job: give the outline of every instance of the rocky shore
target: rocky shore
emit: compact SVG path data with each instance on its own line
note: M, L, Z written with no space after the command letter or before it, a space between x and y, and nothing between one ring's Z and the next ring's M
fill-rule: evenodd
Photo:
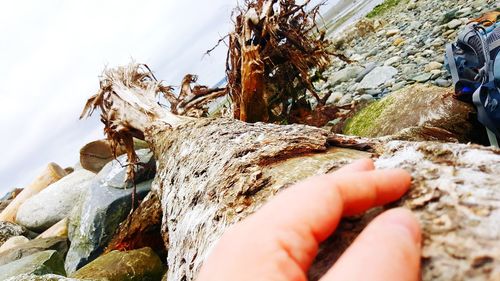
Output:
M353 63L347 63L337 59L333 65L326 73L327 80L317 84L323 94L332 93L329 100L329 104L343 105L348 104L353 101L378 99L412 84L419 83L438 86L439 87L451 87L451 77L446 70L444 64L445 45L456 40L457 32L472 18L478 17L484 12L500 7L496 1L486 0L471 1L457 0L450 1L420 0L400 1L397 6L371 18L365 18L346 30L343 34L333 40L337 49L342 50Z
M147 216L128 216L140 201L154 203L159 200L149 193L156 170L155 158L144 142L136 141L135 146L141 164L135 170L135 183L125 182L127 170L125 150L118 149L120 155L115 161L109 142L99 140L82 147L78 165L64 169L55 164L49 164L46 170L28 186L8 193L0 201L0 280L161 280L166 271L166 252L164 240L161 236L161 216L145 208ZM333 40L335 47L345 53L352 64L337 59L324 75L325 80L315 83L322 96L329 95L328 104L344 108L346 116L329 122L331 129L353 135L408 140L434 140L464 143L474 141L475 125L468 116L475 110L471 106L457 101L450 95L451 78L445 69L444 60L445 44L454 40L461 27L482 12L500 7L494 0L467 1L463 0L401 0L397 5L360 21ZM147 220L147 228L141 224ZM124 233L128 234L127 239L123 238Z

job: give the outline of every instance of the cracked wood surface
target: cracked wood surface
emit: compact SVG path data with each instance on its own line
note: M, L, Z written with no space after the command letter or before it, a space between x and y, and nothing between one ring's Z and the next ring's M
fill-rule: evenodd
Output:
M158 131L152 136L159 167L154 187L161 196L163 212L163 237L169 242L168 265L168 280L193 280L211 248L227 227L249 215L280 190L312 175L330 172L356 158L373 157L378 168L403 168L412 173L414 179L411 191L397 204L411 209L421 222L424 231L422 280L492 280L500 277L500 215L498 209L500 205L500 151L477 146L428 142L385 141L381 139L360 139L329 135L326 131L316 128L296 125L290 126L280 126L260 123L250 124L224 119L202 119L164 132ZM383 209L379 208L359 217L346 219L335 234L323 244L317 259L309 274L312 280L317 280L344 250L372 217ZM359 149L338 148L343 144Z
M109 138L117 141L132 140L131 136L144 137L154 151L158 163L153 188L161 202L162 235L168 250L168 280L193 280L211 248L227 227L251 214L280 190L312 175L330 172L357 158L372 157L378 168L404 168L413 175L412 189L404 198L392 206L401 205L410 208L420 220L424 234L422 280L500 280L500 151L479 146L445 143L396 141L388 139L364 139L333 135L322 129L300 125L284 126L260 123L251 124L229 119L198 119L176 116L168 112L155 102L154 97L161 90L155 80L147 79L132 66L109 73L101 83L101 91L89 100L85 110L99 108ZM361 216L344 220L337 232L323 244L310 273L311 280L318 279L380 208ZM133 80L129 76L142 78Z

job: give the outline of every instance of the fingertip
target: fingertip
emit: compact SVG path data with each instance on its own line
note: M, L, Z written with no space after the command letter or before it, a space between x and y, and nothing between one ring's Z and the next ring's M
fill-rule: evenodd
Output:
M353 164L358 165L358 167L361 167L365 169L363 170L371 170L375 169L374 162L371 158L363 158L354 161Z
M363 158L354 161L351 163L339 169L332 174L334 174L350 172L357 172L374 170L375 168L373 160L370 158Z
M322 280L365 280L366 276L370 276L370 280L374 281L419 280L421 248L421 229L414 215L409 211L401 208L397 208L385 212L378 216L365 228L332 268L327 273ZM358 269L363 266L362 272Z
M388 226L388 228L395 229L400 229L403 235L407 235L409 237L417 244L421 244L421 228L416 218L410 210L403 208L396 208L387 211L381 215L377 219L378 223L384 224Z
M409 189L411 185L412 178L410 174L406 171L402 169L392 169L388 170L377 170L373 172L373 176L378 183L377 190L378 195L376 200L375 205L382 205L396 200L405 194Z

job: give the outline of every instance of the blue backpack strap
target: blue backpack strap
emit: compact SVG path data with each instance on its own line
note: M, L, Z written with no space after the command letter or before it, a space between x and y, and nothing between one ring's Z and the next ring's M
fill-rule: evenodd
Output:
M500 52L496 57L493 63L493 68L494 79L499 87L500 85ZM496 42L500 44L500 40Z
M453 85L455 86L457 82L460 80L458 70L456 63L454 55L453 44L448 44L446 47L446 55L448 62L450 72L452 77Z
M487 134L491 145L498 148L499 146L497 135L500 135L500 134L496 128L495 124L489 118L483 103L481 100L481 92L483 88L484 84L482 84L476 90L473 95L473 102L476 107L478 116L478 120L486 127Z

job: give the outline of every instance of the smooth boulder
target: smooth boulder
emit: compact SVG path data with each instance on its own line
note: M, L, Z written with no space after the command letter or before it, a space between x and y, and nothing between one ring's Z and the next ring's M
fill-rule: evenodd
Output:
M343 82L347 82L355 78L363 72L364 68L359 66L349 66L332 74L329 78L328 81L330 85L330 87L333 87Z
M160 259L151 248L141 248L143 249L133 250L127 252L113 251L98 258L71 275L72 278L87 279L93 279L113 281L152 281L161 280L165 268Z
M69 224L68 229L71 245L66 258L65 267L68 273L71 273L98 257L103 251L112 237L119 225L129 215L132 205L132 189L121 189L110 187L105 185L101 185L100 181L94 181L91 187L73 211L69 219ZM137 199L143 199L151 189L151 180L137 185Z
M49 186L23 203L19 209L16 218L16 222L34 231L41 232L49 228L69 215L75 203L88 187L96 175L89 171L83 169L77 170Z
M5 280L5 279L23 274L29 274L40 275L51 274L66 275L64 268L64 262L61 256L55 250L50 250L34 254L4 265L0 266L0 280Z
M358 85L357 90L376 89L394 77L398 73L397 69L391 66L380 66L376 67L365 76Z
M20 259L34 254L40 252L50 250L54 250L58 252L63 258L68 250L68 244L67 239L58 237L48 238L36 239L29 241L0 253L0 266Z
M125 164L127 163L127 155L123 155L108 163L97 175L96 179L100 184L104 186L122 189L132 188L134 184L126 180L127 174L127 169ZM142 149L135 151L140 164L134 166L135 172L135 177L134 182L137 183L145 181L153 178L156 170L156 163L152 152L148 149Z
M443 141L466 142L470 141L474 131L474 126L469 117L474 110L473 106L455 99L452 89L420 84L416 84L402 89L373 103L366 107L349 120L343 130L343 134L367 137L374 137L391 136L397 139L419 141Z
M4 252L13 248L15 248L30 241L29 239L23 236L14 236L10 238L5 242L5 243L0 246L0 253Z
M119 156L127 152L123 146L117 146L114 153L111 145L109 141L105 140L98 140L89 143L82 147L80 151L80 160L79 164L85 169L97 173L107 164L113 160L115 156ZM137 149L147 148L147 144L140 140L134 138L134 147Z
M37 236L36 238L60 237L67 238L68 236L68 222L69 222L68 218L64 218L64 219L54 225L42 233Z
M0 214L0 221L4 221L15 222L17 212L19 208L24 202L50 185L64 177L67 173L61 167L54 163L49 163L47 166L32 183L25 187L9 204Z

